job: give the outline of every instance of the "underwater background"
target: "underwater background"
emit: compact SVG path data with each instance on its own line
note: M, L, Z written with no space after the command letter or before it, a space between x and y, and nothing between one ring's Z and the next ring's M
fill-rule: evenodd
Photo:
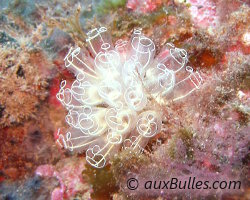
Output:
M84 0L0 0L0 199L9 200L50 199L54 200L71 199L117 200L134 199L144 200L151 199L233 199L250 199L249 170L249 153L250 131L249 121L250 105L250 2L246 0ZM67 130L68 126L65 120L67 112L56 96L60 89L61 80L68 80L72 82L75 78L73 74L65 68L64 59L71 46L86 47L87 32L94 28L106 26L114 41L120 39L129 40L135 28L140 27L145 35L153 40L157 54L168 43L173 43L176 47L185 49L188 53L189 64L202 75L203 81L201 88L179 102L166 104L162 112L164 117L161 132L151 139L144 148L144 153L122 150L111 157L109 162L104 168L96 169L86 163L85 152L73 153L62 148L57 144L58 129ZM195 177L210 181L221 180L241 180L241 190L194 190L186 189L181 191L171 190L146 190L140 187L135 190L130 190L126 187L127 181L131 176L136 177L139 182L167 180L173 177Z

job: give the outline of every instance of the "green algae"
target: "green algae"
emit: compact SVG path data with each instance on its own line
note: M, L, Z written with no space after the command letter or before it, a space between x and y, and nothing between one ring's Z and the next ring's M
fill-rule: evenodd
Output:
M139 27L146 31L152 28L152 24L154 24L158 22L162 19L166 17L166 15L163 9L158 9L157 11L151 14L145 15L137 15L127 12L125 12L119 13L119 17L115 18L114 19L111 25L112 32L112 36L115 37L119 38L123 36L125 36L129 34L130 30L134 30L132 29Z
M128 149L121 152L114 156L111 160L111 168L113 172L115 178L117 182L119 182L126 177L128 171L131 172L139 172L141 166L147 166L150 162L150 158L145 155L146 154L141 154Z
M96 12L101 15L109 13L109 12L117 10L118 8L125 7L126 4L126 0L103 0L97 7Z
M117 187L115 179L113 173L110 168L110 166L104 166L106 167L99 169L91 167L93 166L87 165L86 164L86 169L82 172L83 176L83 178L87 180L90 185L92 186L93 192L90 196L94 199L101 200L110 199L111 195L116 192L118 191L118 187Z
M5 45L8 43L12 43L17 44L17 43L16 39L13 38L8 35L4 32L0 32L0 44Z
M36 13L37 9L34 1L28 0L16 0L9 3L7 11L7 13L11 13L15 15L17 17L21 17L25 22L30 23L32 24L37 14Z

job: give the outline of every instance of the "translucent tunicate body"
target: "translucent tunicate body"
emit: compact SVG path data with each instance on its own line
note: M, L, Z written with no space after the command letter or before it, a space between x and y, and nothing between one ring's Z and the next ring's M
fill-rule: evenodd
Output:
M188 66L187 52L183 49L180 49L171 44L167 44L160 54L155 56L156 48L152 40L141 33L141 29L135 29L130 41L119 40L113 45L110 36L104 26L100 28L96 28L87 33L88 38L86 40L88 47L87 51L78 47L70 49L65 58L65 67L75 74L76 79L69 88L66 81L62 81L60 90L56 96L66 108L68 112L65 119L70 127L65 134L58 133L58 137L57 142L63 147L72 151L80 152L85 150L87 162L94 167L101 168L105 166L111 155L120 150L129 148L137 152L142 152L149 139L155 136L161 131L162 121L161 105L157 106L153 102L157 102L157 97L170 102L180 100L187 96L200 87L202 79L198 72L194 72L192 67Z

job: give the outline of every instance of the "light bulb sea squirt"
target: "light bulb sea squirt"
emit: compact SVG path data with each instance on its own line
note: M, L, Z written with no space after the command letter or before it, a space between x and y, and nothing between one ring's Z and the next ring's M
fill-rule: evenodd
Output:
M125 149L129 148L134 151L141 152L149 139L153 137L161 131L162 121L162 114L161 107L166 102L177 101L187 96L200 87L202 79L198 72L194 72L192 67L188 66L187 52L183 49L177 48L171 44L166 44L165 48L156 56L155 54L156 50L153 41L141 33L141 29L135 29L129 41L119 40L113 45L110 36L105 27L96 28L87 33L87 39L88 49L71 48L65 58L65 67L75 74L76 78L70 87L67 86L66 80L62 81L60 90L56 96L69 112L65 118L70 127L65 134L58 133L58 137L57 142L63 147L72 151L86 151L86 159L89 164L97 168L101 168L105 166L111 156L121 148Z

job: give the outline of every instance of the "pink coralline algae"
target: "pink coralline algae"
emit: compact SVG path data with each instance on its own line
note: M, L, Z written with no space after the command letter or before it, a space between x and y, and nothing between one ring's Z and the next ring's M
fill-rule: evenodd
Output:
M197 26L205 28L208 27L215 27L218 19L218 17L216 13L216 8L215 3L209 0L187 0L186 3L188 3L191 5L189 9L194 23Z
M194 71L192 67L187 65L188 61L186 51L168 43L161 53L155 56L156 48L152 40L142 34L140 29L135 29L130 41L118 40L114 46L108 33L106 28L102 27L91 30L87 35L88 50L92 53L89 56L88 51L82 51L79 47L75 49L71 48L65 59L65 66L76 75L76 80L68 88L69 84L65 80L61 82L61 88L57 95L58 100L67 108L68 113L65 119L70 126L66 134L58 134L57 143L68 150L79 152L86 151L86 159L89 164L97 168L101 168L105 166L110 157L121 149L130 149L137 152L141 152L150 139L156 135L161 131L162 123L163 111L166 104L178 101L188 96L201 86L202 79L199 73Z
M89 189L84 183L82 179L82 171L84 168L85 162L80 159L67 159L63 160L68 164L57 164L56 166L45 164L47 165L42 165L37 168L36 173L38 175L44 177L55 177L59 182L60 186L55 188L52 192L51 197L52 200L57 200L70 199L68 198L73 197L79 192L85 192Z
M143 1L139 0L128 0L127 4L127 8L136 12L141 13L149 13L154 11L162 4L162 0L147 0Z

